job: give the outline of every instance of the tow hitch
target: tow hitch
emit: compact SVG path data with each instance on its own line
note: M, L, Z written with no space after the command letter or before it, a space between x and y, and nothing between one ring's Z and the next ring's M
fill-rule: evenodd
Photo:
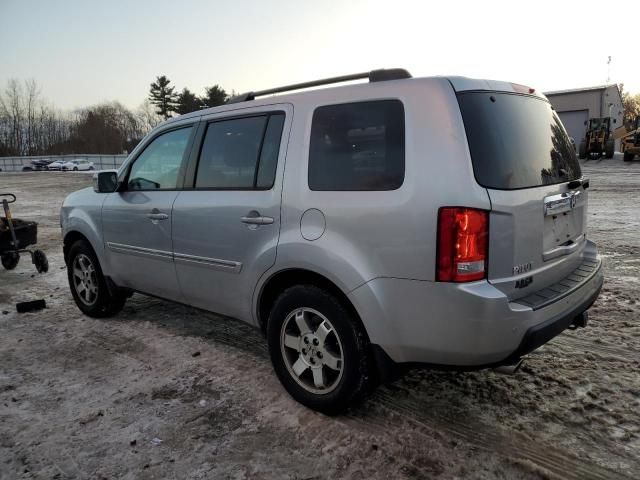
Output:
M578 328L583 328L587 326L588 322L588 312L586 311L575 317L571 324L568 328L572 330L574 330Z
M519 358L512 364L507 365L503 365L493 368L494 372L503 374L507 375L511 375L517 372L517 371L523 363L523 359Z

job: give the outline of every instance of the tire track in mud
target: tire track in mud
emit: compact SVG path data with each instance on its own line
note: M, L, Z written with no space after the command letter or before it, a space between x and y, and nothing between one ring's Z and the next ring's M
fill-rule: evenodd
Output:
M628 349L600 341L598 342L580 338L565 336L553 340L553 345L557 346L566 347L578 353L592 353L605 358L609 358L613 357L624 362L635 363L640 360L638 353Z
M447 415L430 405L424 404L415 399L402 396L385 388L380 388L370 399L371 403L421 428L446 434L473 446L497 455L515 460L526 461L556 477L577 480L607 480L612 478L629 479L633 478L596 464L585 458L579 458L555 445L547 445L514 431L505 431L499 427L486 425L473 419L466 418L462 415ZM366 414L360 415L354 412L348 415L348 421L358 423L363 430L382 435L389 431L392 422L388 419L376 421Z

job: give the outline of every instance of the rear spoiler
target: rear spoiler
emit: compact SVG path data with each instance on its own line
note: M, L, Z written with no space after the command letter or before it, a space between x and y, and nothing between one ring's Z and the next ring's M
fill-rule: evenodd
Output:
M513 93L531 95L547 100L545 96L532 87L516 83L494 80L476 79L472 78L455 76L457 77L447 77L456 93L468 91L487 91Z

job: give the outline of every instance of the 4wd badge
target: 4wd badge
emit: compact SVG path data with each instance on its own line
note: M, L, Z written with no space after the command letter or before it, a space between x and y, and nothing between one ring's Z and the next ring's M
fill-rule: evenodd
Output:
M524 288L531 284L533 282L533 278L534 277L530 276L522 279L517 280L515 286L515 288Z

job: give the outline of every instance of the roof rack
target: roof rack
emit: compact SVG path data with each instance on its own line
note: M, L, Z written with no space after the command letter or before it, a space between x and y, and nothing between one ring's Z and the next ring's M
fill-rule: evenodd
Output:
M369 79L369 82L376 82L411 78L411 74L407 70L398 68L392 69L379 69L366 72L334 77L269 89L253 92L248 92L234 96L227 100L226 104L237 103L253 100L257 97L278 93L331 84L345 82L362 79Z

